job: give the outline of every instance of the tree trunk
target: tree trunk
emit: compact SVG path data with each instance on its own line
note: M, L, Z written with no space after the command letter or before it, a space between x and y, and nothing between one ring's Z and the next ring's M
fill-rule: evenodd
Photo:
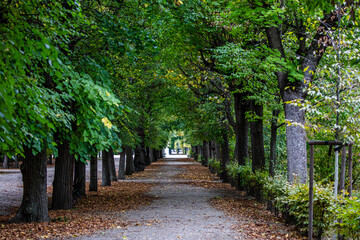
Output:
M221 144L220 150L221 160L221 164L220 164L222 172L221 173L221 180L222 178L224 182L228 182L229 180L226 171L226 163L227 165L230 161L230 157L229 142L228 135L227 131L222 134L222 136L223 140Z
M341 6L337 9L325 15L313 35L312 41L306 47L306 38L299 38L307 34L305 26L299 26L299 32L297 33L299 40L299 47L296 53L300 56L302 56L299 71L304 73L304 77L302 81L291 82L288 77L288 73L281 68L277 73L278 86L284 102L285 118L287 122L286 133L287 138L288 182L293 183L295 178L301 183L305 183L307 179L307 163L306 140L306 132L304 128L305 124L305 112L299 106L291 104L294 102L301 102L306 98L308 86L313 80L316 69L327 48L333 42L328 40L327 29L337 29L339 26L338 22L340 17L345 13L344 9L351 1ZM280 54L282 59L286 61L285 51L282 42L281 30L277 26L265 27L268 43L271 48L277 50ZM301 25L303 21L299 21Z
M52 155L50 154L48 158L47 164L50 165L52 164Z
M90 165L90 178L89 191L93 191L97 192L98 190L98 186L97 169L98 167L97 154L95 154L91 156Z
M24 148L24 152L25 158L22 163L20 168L22 173L23 185L23 197L21 205L17 212L15 216L10 222L42 222L50 220L48 213L47 181L46 156L46 151L45 149L36 155L32 155L32 149Z
M5 153L4 157L3 166L4 169L8 169L9 167L9 162L7 154Z
M73 197L72 193L73 189L73 164L74 166L73 158L70 153L70 146L68 140L63 140L63 142L58 144L58 156L56 160L55 166L55 170L53 186L52 203L52 209L71 209L73 202Z
M203 141L203 147L204 151L203 154L204 160L203 165L207 166L208 165L209 155L209 142L207 141Z
M18 159L18 155L15 155L14 160L14 166L15 168L19 168L19 164L18 161L19 163Z
M111 181L110 164L110 155L108 151L104 150L102 152L102 186L111 186Z
M118 179L125 179L125 162L126 156L125 151L123 151L120 153L119 166L118 175Z
M164 150L162 149L158 151L160 151L160 158L164 158Z
M126 160L126 164L125 175L131 175L133 174L135 170L134 165L133 152L132 148L128 147L125 148Z
M255 114L257 119L256 119L250 123L251 133L251 140L252 160L252 169L254 173L257 170L263 170L265 167L265 159L263 133L263 105L259 104L256 104L254 100L251 103L251 111Z
M236 93L234 95L234 100L235 116L236 120L235 127L234 131L236 136L235 155L236 160L237 160L240 165L245 165L246 161L246 159L248 156L248 136L249 124L247 119L246 118L246 112L249 108L247 100L243 99L245 97L244 94Z
M110 148L109 151L109 155L110 171L110 175L111 181L117 181L116 168L115 166L114 153L112 148Z
M156 156L156 150L152 148L151 149L151 158L152 162L156 162L158 160Z
M292 124L286 126L287 147L287 156L288 162L287 166L288 176L288 182L293 183L295 178L301 183L305 183L307 179L307 165L306 136L306 132L304 128L305 124L305 114L304 110L301 110L300 107L289 104L285 104L285 119ZM287 95L285 92L285 96Z
M147 166L151 164L150 153L150 148L148 147L144 147L145 153L145 165Z
M141 146L137 146L135 149L135 157L134 161L135 171L144 171L145 167L145 154L144 150Z
M75 172L74 181L73 198L74 196L78 197L85 196L86 180L86 167L85 163L79 160L77 161L75 161Z
M269 173L271 177L275 176L276 158L277 136L277 130L278 128L277 123L277 119L279 115L280 111L280 110L275 109L277 110L273 110L273 114L271 124L271 130L270 149L270 154L269 161L270 159L269 169Z

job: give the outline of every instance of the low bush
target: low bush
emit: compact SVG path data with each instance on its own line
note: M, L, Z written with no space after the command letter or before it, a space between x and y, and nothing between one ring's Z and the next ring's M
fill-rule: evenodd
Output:
M210 158L208 161L208 166L212 168L218 173L220 173L218 174L222 173L221 165L220 161L216 159Z
M231 163L226 166L226 171L231 178L238 181L241 189L243 189L250 195L255 192L261 191L261 195L271 201L272 205L282 212L295 220L295 223L304 234L307 232L308 227L309 205L309 188L308 184L287 184L286 176L278 175L272 178L265 172L258 171L254 173L249 165L242 166L235 163ZM355 239L360 239L360 203L359 196L355 196L351 198L340 196L336 198L333 195L333 186L329 184L325 186L314 182L314 203L313 201L314 217L313 222L314 232L318 238L325 235L323 234L331 235L334 230L348 238ZM335 219L341 219L340 223L335 224Z
M359 200L360 195L358 192L354 197L348 198L343 198L341 202L337 206L335 209L336 213L336 216L340 219L340 223L337 224L338 229L339 233L345 236L346 237L353 239L360 239L360 198Z

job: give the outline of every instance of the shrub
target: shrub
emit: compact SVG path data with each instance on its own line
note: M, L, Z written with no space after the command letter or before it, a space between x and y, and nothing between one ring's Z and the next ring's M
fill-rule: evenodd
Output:
M337 224L339 233L344 235L346 237L353 239L360 239L360 203L359 196L359 192L358 194L351 198L343 198L343 202L342 200L341 203L337 205L336 212L338 217L341 221L342 222Z
M217 173L221 173L222 172L220 160L219 162L217 159L212 159L212 158L208 160L208 166L212 167Z

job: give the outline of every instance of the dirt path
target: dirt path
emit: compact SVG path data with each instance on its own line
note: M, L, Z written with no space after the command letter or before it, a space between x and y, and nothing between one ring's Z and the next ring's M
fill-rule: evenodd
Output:
M185 172L184 166L195 164L195 162L183 161L180 159L165 159L153 164L157 167L148 170L140 177L124 181L135 181L156 183L156 186L148 193L157 198L150 205L139 209L127 212L123 219L132 223L125 229L115 229L102 232L98 234L86 237L81 237L76 239L131 239L152 240L191 239L244 239L233 227L238 223L235 219L225 215L224 213L212 207L210 203L210 199L226 197L237 197L236 192L227 190L215 189L209 189L187 184L191 180L185 180L178 177Z

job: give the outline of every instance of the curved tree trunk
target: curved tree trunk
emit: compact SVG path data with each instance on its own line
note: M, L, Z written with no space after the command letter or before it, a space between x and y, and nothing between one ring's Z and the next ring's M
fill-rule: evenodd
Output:
M48 208L47 185L46 153L45 149L36 155L32 155L32 149L24 148L25 159L23 161L20 168L22 173L23 183L23 197L21 205L17 212L15 216L10 222L38 222L49 221Z
M126 156L125 151L122 151L120 154L119 164L118 175L118 179L125 179L125 162Z
M86 167L85 163L79 160L77 161L75 161L75 172L74 181L73 198L75 194L76 197L85 196L86 181L85 176L86 178Z
M72 193L73 189L73 164L74 166L73 158L70 153L70 146L68 140L63 140L63 142L58 144L58 156L56 160L55 167L55 172L53 185L52 204L52 209L71 209L73 202L73 197Z
M97 192L98 190L98 184L97 173L98 163L97 158L97 154L95 154L91 156L90 165L90 178L89 191L93 191Z
M116 169L115 164L114 156L114 152L112 148L110 148L109 151L109 155L110 171L110 175L111 181L117 181Z
M250 123L251 132L251 136L252 164L252 169L254 173L257 170L263 170L265 167L265 159L263 133L263 106L259 104L256 104L254 100L251 103L251 111L256 115L257 119L254 121Z
M111 186L111 182L110 167L109 152L105 150L103 150L102 153L102 186Z
M135 169L134 165L133 152L132 148L128 147L125 148L126 160L126 164L125 175L132 175L134 173Z

